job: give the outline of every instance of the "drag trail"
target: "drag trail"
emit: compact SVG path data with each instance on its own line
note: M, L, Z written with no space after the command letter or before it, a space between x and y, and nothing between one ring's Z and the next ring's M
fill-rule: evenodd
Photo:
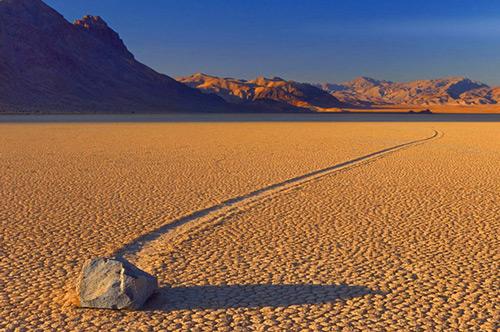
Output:
M207 208L199 210L169 222L151 232L142 235L126 245L116 250L112 255L116 257L129 259L136 262L141 256L146 256L150 253L154 253L155 243L169 244L167 248L171 249L188 239L196 232L219 225L224 222L227 218L283 193L296 190L305 184L339 172L363 165L397 152L441 138L444 134L435 130L431 136L393 146L353 159L328 167L285 180L227 200ZM157 220L165 217L161 215L155 218Z

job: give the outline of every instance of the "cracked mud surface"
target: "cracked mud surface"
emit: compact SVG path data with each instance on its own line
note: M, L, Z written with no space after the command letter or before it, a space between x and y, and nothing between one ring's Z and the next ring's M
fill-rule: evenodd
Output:
M0 219L2 230L0 241L0 317L0 330L179 330L390 330L495 330L498 326L498 240L500 213L500 127L494 123L335 123L61 124L0 124ZM126 246L136 238L174 220L253 191L397 145L430 136L435 129L445 135L437 140L398 151L364 164L327 175L241 207L211 226L183 230L180 237L158 238L129 257L132 262L158 276L162 289L143 312L124 312L83 310L72 307L64 296L86 258L107 255Z

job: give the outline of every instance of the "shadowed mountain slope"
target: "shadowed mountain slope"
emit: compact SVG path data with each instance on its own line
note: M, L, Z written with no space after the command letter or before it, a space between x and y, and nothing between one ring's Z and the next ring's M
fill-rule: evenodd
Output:
M67 21L57 12L39 0L0 0L0 112L25 111L64 112L110 112L221 111L229 110L227 104L217 96L204 94L155 71L137 61L124 44L117 33L110 28L100 17L88 16L72 24Z

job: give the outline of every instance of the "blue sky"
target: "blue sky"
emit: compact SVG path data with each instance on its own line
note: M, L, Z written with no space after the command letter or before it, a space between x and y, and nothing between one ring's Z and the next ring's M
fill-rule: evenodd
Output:
M146 0L45 0L71 21L86 14L100 15L118 32L138 59L157 70L174 77L199 72L228 77L251 78L262 75L275 76L307 82L341 82L361 75L384 79L402 81L449 76L465 76L494 85L500 85L500 0L357 0L353 1L317 0Z

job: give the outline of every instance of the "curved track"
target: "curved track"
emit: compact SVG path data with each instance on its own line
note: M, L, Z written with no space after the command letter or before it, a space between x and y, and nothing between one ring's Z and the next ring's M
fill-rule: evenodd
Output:
M219 225L228 217L284 192L295 190L304 184L338 172L344 171L384 157L395 152L428 142L434 140L443 136L443 134L435 130L431 136L386 148L342 163L318 170L255 190L249 193L229 199L218 204L192 213L171 221L156 229L137 238L128 244L114 252L113 256L122 258L126 256L129 258L133 258L148 247L152 247L157 240L163 242L169 241L169 247L180 243L194 232L209 227Z

